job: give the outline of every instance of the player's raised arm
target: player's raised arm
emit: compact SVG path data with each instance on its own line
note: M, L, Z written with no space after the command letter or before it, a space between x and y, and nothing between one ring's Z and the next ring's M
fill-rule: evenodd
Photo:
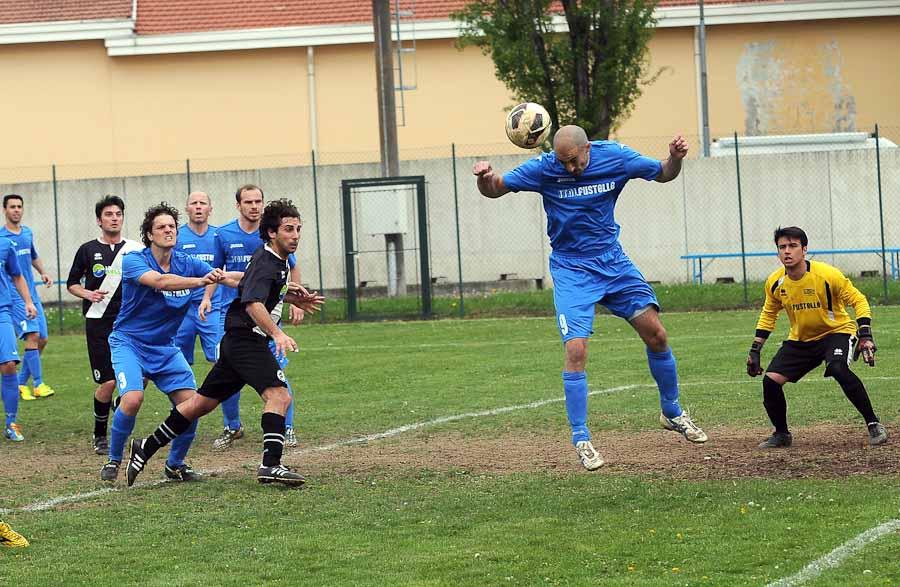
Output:
M510 191L505 185L502 175L495 173L489 161L478 161L473 168L473 173L477 178L477 186L482 195L489 198L498 198L504 195Z
M686 140L682 135L678 135L669 143L669 150L670 154L669 158L662 162L662 168L660 174L656 177L655 181L662 183L668 182L673 180L680 174L682 167L682 160L686 157L689 148Z

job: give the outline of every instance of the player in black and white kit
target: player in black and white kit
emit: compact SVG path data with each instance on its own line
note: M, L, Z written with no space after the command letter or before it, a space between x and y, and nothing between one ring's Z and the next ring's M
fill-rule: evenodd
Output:
M132 440L130 459L127 470L127 485L131 486L149 458L174 438L189 428L191 422L210 412L244 385L253 387L264 401L261 423L264 435L262 463L258 470L257 480L261 483L279 483L300 487L305 482L304 477L281 464L285 431L285 413L291 400L286 385L286 378L275 356L282 356L288 350L297 351L297 343L278 327L284 301L308 312L316 312L325 299L316 293L308 293L298 284L289 281L290 268L287 259L298 247L301 225L299 213L289 200L274 200L265 207L259 227L260 235L265 244L254 252L238 287L238 295L228 308L225 323L225 333L220 345L220 356L195 396L175 407L167 419L148 438ZM269 349L269 339L275 343L275 355Z
M108 452L107 425L113 392L116 386L108 343L108 339L121 304L122 257L129 251L142 248L139 243L122 238L121 232L124 216L124 202L119 196L107 195L95 204L95 213L101 232L100 237L82 244L75 255L67 281L67 289L73 295L82 299L82 310L85 317L85 330L89 360L94 380L98 385L94 393L94 429L92 443L95 453L104 455Z

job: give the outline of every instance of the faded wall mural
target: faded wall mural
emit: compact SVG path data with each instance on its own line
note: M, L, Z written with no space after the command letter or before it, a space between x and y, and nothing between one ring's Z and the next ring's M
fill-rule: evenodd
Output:
M747 44L737 64L736 77L744 109L746 135L759 135L801 132L843 132L856 130L856 104L850 86L842 80L842 56L838 42L830 41L812 49L798 45L770 41Z

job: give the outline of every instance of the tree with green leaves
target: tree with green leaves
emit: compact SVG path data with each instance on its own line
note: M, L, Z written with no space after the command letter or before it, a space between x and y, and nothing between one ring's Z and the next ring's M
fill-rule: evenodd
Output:
M647 45L653 33L655 0L475 0L451 16L462 24L461 46L475 45L492 58L498 78L506 84L517 100L537 102L547 109L554 123L554 130L562 124L576 124L583 127L592 139L607 139L611 130L626 120L644 85L656 78L645 79L649 61ZM562 13L550 9L561 6Z

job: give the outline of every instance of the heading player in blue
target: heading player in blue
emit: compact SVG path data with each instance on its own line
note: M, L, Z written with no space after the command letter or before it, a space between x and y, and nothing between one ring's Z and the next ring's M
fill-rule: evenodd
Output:
M24 437L17 422L19 395L17 384L16 367L20 360L17 348L17 340L12 322L13 300L13 288L24 301L24 309L27 319L35 319L37 311L31 300L30 294L17 257L15 244L8 238L0 237L0 396L4 405L5 417L4 437L15 442L23 441Z
M217 229L215 239L216 245L213 266L229 272L241 272L245 270L252 255L263 243L259 230L261 216L264 204L264 193L260 187L252 184L246 184L236 190L235 197L238 214L236 218ZM221 405L223 414L224 426L222 434L213 442L214 450L224 450L229 448L235 441L243 436L239 407L240 397L240 389L235 394L226 399ZM220 303L222 309L220 334L224 332L225 310L237 296L237 288L221 287L216 294L221 296ZM286 446L296 446L297 442L293 424L294 420L294 405L292 401L286 414ZM290 254L288 260L291 270L291 281L296 283L300 281L299 271L294 254ZM292 305L289 310L291 323L296 325L302 320L303 314L302 310ZM202 302L200 316L211 306L211 302ZM285 356L279 358L282 370L286 368L288 360ZM288 388L293 399L293 391L288 383ZM303 288L303 294L309 293Z
M623 145L610 141L589 141L583 128L573 125L561 127L554 137L554 151L530 160L502 176L494 172L488 161L477 162L473 169L479 191L486 197L497 198L509 192L529 191L541 194L548 221L548 233L551 243L550 270L554 285L554 300L559 332L565 347L565 368L562 375L567 413L577 454L586 469L595 470L603 465L603 459L593 447L587 424L588 387L585 370L589 337L593 332L595 304L602 304L615 315L627 320L645 343L650 370L659 388L661 409L660 422L664 428L682 433L690 442L703 443L708 437L680 407L676 362L667 341L667 334L658 316L659 304L652 288L623 250L618 240L620 229L614 218L614 207L626 183L633 178L667 183L678 176L688 149L687 141L679 135L669 144L670 157L663 162L643 156Z
M189 365L193 365L196 336L200 336L202 350L207 361L214 363L217 358L217 348L221 335L219 294L214 296L210 307L201 320L199 309L206 289L194 289L191 295L191 305L175 336L175 343L181 350ZM205 192L197 191L188 196L186 210L189 222L179 227L178 232L176 250L186 254L193 258L212 265L215 257L215 241L216 227L209 224L208 219L213 209L210 198ZM226 288L219 288L219 292Z
M289 350L297 351L297 343L279 328L275 317L280 317L283 303L294 304L307 311L316 311L325 300L316 294L304 294L299 284L289 281L288 256L298 247L301 225L299 212L289 200L276 200L267 205L260 224L260 235L267 243L256 250L239 284L239 295L228 307L224 335L220 347L220 357L209 373L200 389L186 402L176 405L163 423L149 436L141 440L133 439L127 473L127 484L131 486L150 458L173 439L196 426L197 419L210 412L245 384L252 386L264 402L261 424L263 432L263 456L256 476L260 483L279 483L291 486L301 486L305 478L281 463L285 438L285 412L291 402L284 373L276 358ZM269 347L269 341L274 342L275 357Z
M191 369L178 347L174 345L172 333L190 307L191 289L202 288L225 278L222 271L176 250L178 211L162 202L148 209L141 225L141 236L146 249L125 254L122 267L122 304L109 339L112 360L121 401L113 416L109 446L109 460L101 470L101 480L113 481L117 478L126 440L132 431L143 400L145 379L152 380L174 405L187 401L195 394L196 383ZM191 481L200 478L184 460L197 429L194 425L174 442L165 467L165 475L172 480Z
M15 194L9 194L3 197L4 213L7 221L0 229L0 236L4 236L15 242L19 264L38 314L34 319L27 318L24 310L25 304L23 298L13 291L13 321L17 336L24 339L24 353L21 370L18 376L19 392L22 399L28 401L51 396L56 392L43 381L41 355L48 342L48 328L43 308L32 277L32 268L36 269L43 283L49 288L54 282L46 272L36 249L32 230L27 226L23 225L24 203L22 196ZM33 388L27 386L29 378L33 380Z

